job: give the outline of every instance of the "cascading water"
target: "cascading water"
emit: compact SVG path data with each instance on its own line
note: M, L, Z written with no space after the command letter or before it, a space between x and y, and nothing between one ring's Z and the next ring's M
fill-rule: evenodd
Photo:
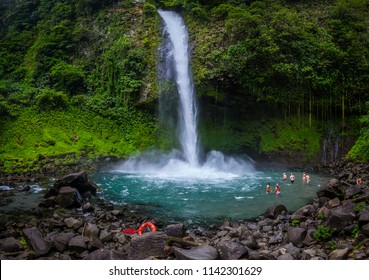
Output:
M183 153L185 158L190 165L196 167L199 163L197 124L197 106L194 94L195 91L191 76L190 62L189 57L190 57L188 45L188 35L187 30L182 18L176 13L169 11L163 11L159 10L159 14L163 19L166 25L166 31L169 35L171 47L167 49L171 52L167 55L172 55L174 62L176 83L180 100L180 106L179 110L180 114L180 133L179 138Z

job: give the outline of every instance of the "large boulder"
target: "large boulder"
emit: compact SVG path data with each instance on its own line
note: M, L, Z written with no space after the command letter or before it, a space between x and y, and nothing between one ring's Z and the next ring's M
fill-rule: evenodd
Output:
M355 205L352 203L347 203L332 209L323 224L338 232L345 228L348 225L352 224L355 220L356 216L355 211Z
M287 237L289 242L291 242L294 246L301 247L303 242L305 239L307 234L307 230L303 228L297 227L290 227L287 232Z
M21 242L13 237L8 237L6 238L0 239L0 249L5 252L9 253L16 252L23 250L24 250L23 245L20 243Z
M88 180L88 177L86 172L82 171L77 173L70 174L58 179L54 184L54 186L58 189L62 188L67 186L75 188L82 194L89 191L91 194L95 195L97 189L95 185Z
M97 225L89 222L86 222L83 229L83 235L89 237L89 238L94 237L98 237L100 231Z
M37 256L42 256L47 255L52 247L52 243L48 240L44 238L39 230L35 227L30 227L32 228L24 228L23 230L23 234L27 242L35 252Z
M345 249L336 249L329 254L329 259L332 260L342 260L347 259L347 257L349 250L348 248L343 248Z
M74 188L70 187L64 187L62 188L61 188L58 195L57 195L55 200L58 205L65 208L78 208L82 206L82 198L78 190Z
M88 246L89 238L85 236L79 235L77 235L70 239L68 246L69 250L73 252L81 253L88 249Z
M166 248L167 244L165 240L167 236L166 234L159 232L149 232L142 235L136 235L131 238L131 244L128 256L129 259L138 260L142 259L146 259L150 257L155 257L162 258L167 257L168 254Z
M48 198L52 196L57 196L59 193L61 188L65 187L69 187L74 188L78 190L80 194L85 195L83 194L91 193L92 195L96 195L97 190L97 186L92 182L88 181L87 173L83 171L84 172L81 172L70 174L58 179L54 184L46 193L43 198Z
M306 205L299 209L294 213L291 216L291 220L295 220L294 219L301 221L306 221L308 217L309 218L314 218L315 213L315 209L314 206L310 205Z
M316 194L320 197L334 198L337 197L342 200L343 199L344 199L346 189L339 179L331 179L330 181L318 188L318 191L317 189Z
M165 229L165 233L169 236L177 237L181 238L183 237L185 233L185 229L183 224L170 224L172 225L168 225Z
M268 218L275 219L276 217L284 212L287 212L287 208L283 205L282 204L278 204L268 208L264 214L264 216Z
M239 259L243 257L247 257L248 249L243 245L239 243L237 243L233 241L221 241L221 242L217 244L218 251L221 259L226 260L235 260Z
M75 235L73 232L63 232L55 235L52 239L53 245L56 250L60 252L62 252L67 249L68 245L70 241Z
M345 199L350 199L354 197L356 195L360 195L364 193L364 186L360 185L354 185L350 187L345 191Z

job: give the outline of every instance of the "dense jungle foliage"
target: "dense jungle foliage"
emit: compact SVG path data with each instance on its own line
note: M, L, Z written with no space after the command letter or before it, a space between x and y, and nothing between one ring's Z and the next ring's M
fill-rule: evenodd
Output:
M16 171L41 157L71 153L88 155L92 158L102 155L124 157L152 147L171 148L171 142L157 122L158 85L157 72L157 56L162 34L161 21L156 9L172 9L182 14L188 26L191 44L193 74L201 110L200 123L201 140L205 149L217 149L229 152L254 151L258 153L288 152L301 154L308 159L320 154L324 139L333 135L344 138L352 135L357 141L346 156L355 161L369 161L369 107L369 0L214 0L18 0L0 0L0 167L7 172Z

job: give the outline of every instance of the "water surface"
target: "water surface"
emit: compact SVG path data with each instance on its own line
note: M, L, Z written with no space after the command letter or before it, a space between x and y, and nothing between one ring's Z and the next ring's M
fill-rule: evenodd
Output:
M241 174L228 171L209 172L205 167L194 170L179 171L174 173L148 172L143 173L117 169L112 171L95 174L92 179L102 188L101 196L106 200L116 205L124 206L133 209L139 209L146 212L148 216L159 218L167 222L182 222L188 224L204 224L221 222L226 219L231 220L245 220L252 219L264 213L268 207L278 204L284 204L289 211L294 211L312 201L316 196L316 191L319 186L327 182L328 178L311 173L312 182L308 185L302 183L302 172L294 172L296 179L292 185L289 181L283 182L282 178L283 170L254 170ZM265 187L269 181L272 185L273 192L276 183L280 184L282 193L278 197L273 193L266 194Z

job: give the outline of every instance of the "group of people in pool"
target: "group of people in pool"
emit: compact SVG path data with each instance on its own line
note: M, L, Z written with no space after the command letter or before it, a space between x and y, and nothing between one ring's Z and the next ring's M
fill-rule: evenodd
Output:
M305 184L310 184L311 180L310 175L305 172L304 172L302 176L302 183ZM281 189L279 183L276 183L274 191L276 195L280 195L281 193ZM272 192L271 184L269 181L266 186L266 193L268 194ZM290 177L290 181L292 185L295 181L295 175L291 172ZM287 181L287 174L285 173L283 173L282 181L285 182Z

